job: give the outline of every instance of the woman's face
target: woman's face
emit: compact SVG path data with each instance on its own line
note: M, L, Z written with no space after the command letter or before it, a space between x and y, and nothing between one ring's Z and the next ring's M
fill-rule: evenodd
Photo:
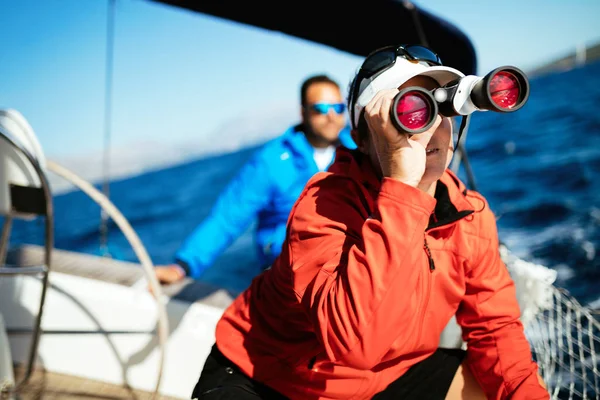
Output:
M449 165L454 152L454 146L452 138L452 122L450 118L442 117L442 122L436 130L428 143L422 143L426 148L426 168L421 183L429 184L438 180ZM402 85L399 89L411 86L420 86L430 91L440 86L434 79L427 77L422 76L413 78ZM414 140L418 142L423 140L422 134L414 134L408 140Z
M422 143L426 149L426 168L420 184L428 185L438 180L449 165L454 152L454 146L452 138L452 122L450 118L442 117L442 121L436 130L428 143L424 143L424 135L420 134L414 134L408 139ZM416 86L431 90L440 86L433 78L422 76L416 76L403 84L397 89L402 89L412 86ZM366 148L372 163L380 170L377 154L374 145L370 139L366 146L360 146L364 149Z

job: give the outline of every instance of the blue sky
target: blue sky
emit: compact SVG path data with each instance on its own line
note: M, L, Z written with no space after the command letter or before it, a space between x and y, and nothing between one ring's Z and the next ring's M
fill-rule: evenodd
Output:
M115 31L111 150L115 158L149 154L144 164L171 162L205 152L232 149L278 133L298 120L299 85L306 76L318 72L328 73L345 87L360 63L360 58L321 46L145 0L117 0ZM4 40L0 60L0 107L10 107L21 111L33 126L48 157L60 160L96 160L103 147L107 0L0 0L0 34ZM473 41L479 56L479 71L485 72L498 65L513 64L526 70L566 54L582 44L590 45L600 41L600 30L597 19L600 14L600 0L471 1L428 0L414 2L458 25Z

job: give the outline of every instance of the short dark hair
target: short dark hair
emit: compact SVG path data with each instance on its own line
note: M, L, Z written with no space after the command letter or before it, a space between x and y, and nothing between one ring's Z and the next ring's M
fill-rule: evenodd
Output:
M331 84L335 86L339 89L340 88L339 84L328 76L323 74L314 75L304 80L301 86L300 94L301 96L301 105L306 107L306 95L309 87L314 84L319 83L327 83Z

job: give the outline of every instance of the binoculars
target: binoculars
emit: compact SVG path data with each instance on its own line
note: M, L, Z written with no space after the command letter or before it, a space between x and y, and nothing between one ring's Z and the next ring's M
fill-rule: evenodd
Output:
M483 77L469 75L453 81L441 87L431 91L417 86L404 88L394 97L393 104L390 111L393 124L400 131L410 135L424 132L432 126L438 113L447 117L468 115L476 111L513 112L521 108L526 102L529 96L529 83L525 74L518 68L511 66L503 66L493 70Z

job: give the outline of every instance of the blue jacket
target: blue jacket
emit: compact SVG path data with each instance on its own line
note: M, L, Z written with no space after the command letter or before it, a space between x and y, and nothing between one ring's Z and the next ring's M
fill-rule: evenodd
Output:
M229 245L242 234L257 217L258 221L254 239L259 260L266 269L280 253L285 236L288 215L306 183L313 175L319 171L313 157L313 148L307 140L299 125L289 129L282 135L268 142L252 156L219 197L210 214L192 233L185 241L176 254L176 261L185 269L188 276L198 278ZM340 144L351 149L357 148L350 135L348 127L340 133Z

